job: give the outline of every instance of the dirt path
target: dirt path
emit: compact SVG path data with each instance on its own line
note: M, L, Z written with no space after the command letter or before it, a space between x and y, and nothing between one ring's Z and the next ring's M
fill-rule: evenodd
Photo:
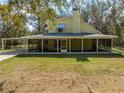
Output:
M41 72L41 70L36 69L30 70L25 66L20 66L20 68L17 66L16 70L14 72L6 74L1 72L0 73L0 93L123 93L124 89L124 76L115 76L117 77L111 76L92 76L84 77L76 74L76 73L68 71L49 72Z
M86 85L85 86L85 82L81 79L83 78L77 76L74 74L70 73L66 73L66 76L64 73L66 72L54 73L41 73L32 71L32 72L29 73L24 75L19 75L18 73L17 77L10 77L7 79L4 78L1 82L1 93L89 93L89 92ZM12 91L14 92L11 92Z

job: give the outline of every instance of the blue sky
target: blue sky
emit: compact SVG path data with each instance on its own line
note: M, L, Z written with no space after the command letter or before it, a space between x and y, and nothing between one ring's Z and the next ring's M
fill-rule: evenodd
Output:
M0 4L5 4L7 1L8 0L0 0Z

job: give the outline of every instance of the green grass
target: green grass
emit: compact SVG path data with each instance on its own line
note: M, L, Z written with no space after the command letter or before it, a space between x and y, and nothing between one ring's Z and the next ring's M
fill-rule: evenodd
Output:
M124 74L124 56L120 55L20 55L0 62L0 70L6 73L12 73L13 71L19 69L17 68L22 68L24 71L23 66L25 67L25 66L27 67L26 71L31 70L38 69L42 71L48 72L65 71L70 71L78 73L78 74L87 76L88 75L96 75L113 74Z
M124 48L121 48L117 47L119 48L114 48L112 49L113 51L118 52L122 55L124 55Z
M16 49L9 49L2 51L1 49L0 51L5 53L8 52L12 52L18 50Z

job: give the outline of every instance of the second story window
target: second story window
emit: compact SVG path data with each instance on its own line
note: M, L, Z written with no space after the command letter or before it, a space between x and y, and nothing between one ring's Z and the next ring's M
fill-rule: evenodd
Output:
M64 31L65 27L65 25L63 24L58 24L56 28L57 28L57 32L62 33Z

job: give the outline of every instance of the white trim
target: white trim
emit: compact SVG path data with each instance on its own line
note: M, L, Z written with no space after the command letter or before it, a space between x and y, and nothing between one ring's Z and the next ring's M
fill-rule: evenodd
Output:
M26 39L24 39L24 47L25 45L24 49L26 50L27 48L26 43Z
M79 39L80 38L93 39L97 38L108 39L106 38L110 39L113 38L117 38L117 36L111 35L98 34L94 34L81 36L45 36L42 34L38 35L25 36L18 38L2 38L6 40L17 39L39 39L44 38L48 39L46 38L50 39L61 38L70 38L74 39L75 38Z
M16 40L21 39L25 39L27 38L23 38L19 37L21 38L3 38L1 39L8 40Z
M57 38L62 39L66 39L64 38L69 39L82 39L80 38L89 39L94 39L98 38L103 39L110 39L115 37L88 37L76 36L55 36L51 37L49 36L45 36L43 37L36 37L26 38L29 39L42 39L40 38L49 39L56 39Z
M4 39L2 39L2 51L4 51Z

